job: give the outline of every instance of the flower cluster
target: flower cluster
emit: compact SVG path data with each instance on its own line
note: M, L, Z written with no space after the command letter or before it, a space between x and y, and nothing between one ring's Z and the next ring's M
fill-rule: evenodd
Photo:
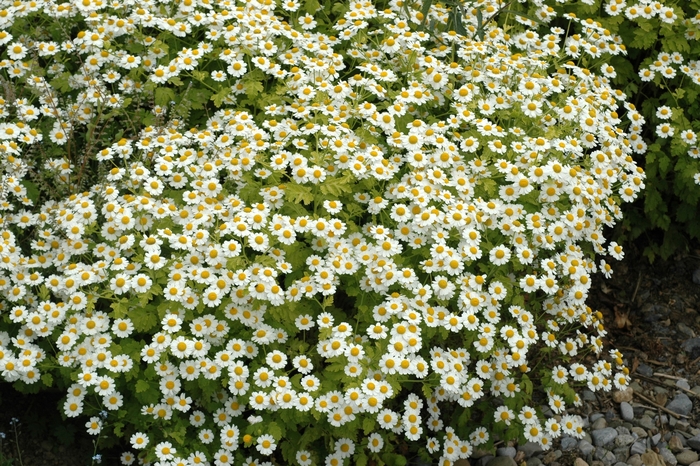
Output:
M616 69L607 70L605 63L600 72L622 88L638 106L632 125L627 128L635 153L644 154L644 168L647 174L646 187L643 194L625 217L626 231L619 238L624 241L641 240L644 255L652 261L658 256L666 258L685 249L688 241L700 238L700 232L694 221L700 196L697 185L700 181L700 164L696 136L700 130L695 103L700 85L696 49L700 31L700 18L697 4L685 2L678 3L664 0L642 0L638 1L605 0L575 4L568 2L546 1L553 8L583 15L591 14L614 33L619 32L624 38L624 44L629 52L629 58L619 57L612 61ZM644 241L640 236L657 236L658 240ZM645 214L638 216L635 212L640 207ZM641 128L646 120L646 129Z
M597 23L566 16L579 35L552 26L544 35L531 29L530 20L517 16L508 33L492 21L477 39L482 15L500 8L499 2L477 2L460 18L474 38L446 29L453 12L436 5L427 14L394 0L378 5L363 0L329 8L289 1L185 1L164 5L144 0L122 2L38 0L4 6L0 36L7 56L0 64L8 82L26 87L28 97L4 95L1 134L8 194L1 219L0 286L5 302L0 340L2 378L32 385L57 366L71 378L63 410L68 417L107 411L106 419L91 417L86 428L96 435L112 425L116 435L126 435L140 460L168 464L257 464L275 454L302 465L366 460L400 437L423 446L446 466L497 438L527 439L548 447L562 432L581 437L582 422L566 410L580 403L575 387L606 390L628 384L628 372L618 351L604 352L602 316L585 305L597 254L623 255L620 245L606 242L603 229L620 219L619 199L632 200L643 187L644 175L630 156L637 148L616 110L626 96L609 85L614 70L603 58L624 52L619 39ZM35 205L21 179L31 171L47 173L72 193ZM86 169L66 154L83 141L96 168L96 183L85 191L77 189ZM29 37L20 28L35 18L46 28ZM103 122L112 140L94 138L95 120ZM580 57L598 61L593 71L568 60ZM317 456L328 435L335 445L324 459ZM538 4L538 17L551 22L554 10ZM632 104L624 104L631 125L641 124ZM59 27L68 19L84 27L74 34ZM46 156L39 167L27 155L41 149ZM533 401L533 387L547 400L544 408ZM109 118L123 118L124 128L109 128ZM579 363L587 353L598 359L591 367ZM136 455L127 451L121 461L131 465Z
M693 83L700 85L700 61L690 61L686 65L684 56L677 52L671 53L661 52L648 66L639 70L639 75L642 81L647 82L657 79L667 86L669 81L677 76L679 72L691 79ZM690 126L688 121L677 117L673 118L673 109L665 104L657 108L654 116L658 122L654 133L658 139L667 139L675 136L680 145L686 148L688 156L694 159L700 158L700 150L697 146L698 139L696 133ZM647 145L641 138L642 126L645 122L644 117L636 112L634 116L635 124L630 129L635 151L643 154L647 149ZM695 26L700 25L700 18L694 18L688 21ZM700 172L694 176L696 183L700 184Z

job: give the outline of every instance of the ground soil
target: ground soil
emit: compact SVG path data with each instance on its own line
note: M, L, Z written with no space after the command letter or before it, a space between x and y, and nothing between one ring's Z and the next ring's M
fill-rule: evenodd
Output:
M93 438L86 434L84 425L86 420L63 420L59 413L59 403L65 394L58 391L48 391L33 395L24 395L12 389L11 384L4 383L0 385L0 432L5 434L0 453L0 466L76 466L91 465L94 449ZM12 459L12 463L3 462ZM102 464L118 464L118 462Z
M700 246L696 246L687 253L680 254L665 261L656 260L652 265L633 247L626 249L626 256L621 262L615 263L613 276L608 281L596 276L588 305L603 313L608 334L606 348L616 348L622 352L633 377L644 389L635 396L635 401L662 411L667 399L666 395L654 395L653 386L669 388L679 379L685 379L690 387L700 386L700 351L685 352L683 348L683 343L700 335ZM610 394L599 395L597 407L594 402L591 408L603 412L617 407ZM700 427L700 403L696 402L688 422L692 427ZM648 366L645 371L641 371L640 364Z
M697 371L700 367L700 357L692 358L681 350L681 342L700 334L700 285L693 281L693 274L700 269L700 250L676 256L666 261L657 261L651 264L636 251L630 250L621 262L613 264L614 272L610 280L602 280L596 275L589 303L593 308L603 312L610 345L618 349L631 358L630 364L633 371L639 361L692 378L689 385L699 384ZM695 278L700 282L700 271Z

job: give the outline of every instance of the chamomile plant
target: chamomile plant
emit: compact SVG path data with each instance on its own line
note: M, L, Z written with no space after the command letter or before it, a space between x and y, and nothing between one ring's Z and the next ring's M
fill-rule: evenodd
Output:
M70 1L33 0L3 3L0 16L3 92L0 132L5 195L0 226L0 289L3 295L0 347L1 378L26 391L54 383L66 389L64 415L89 419L88 428L131 445L121 461L164 464L367 464L369 460L405 464L396 445L446 466L500 440L534 441L546 448L561 434L582 436L582 421L567 410L580 404L578 389L607 390L628 385L628 372L618 351L604 348L602 316L585 305L598 255L622 256L622 248L606 240L605 229L621 219L620 203L633 198L644 185L621 114L635 115L623 92L614 89L600 66L585 67L573 55L565 29L545 26L555 18L542 3L539 26L525 16L502 12L498 1L424 5L397 0L337 3L293 0ZM624 51L619 38L595 22L568 15L563 19L586 41L577 53L598 64Z
M647 174L646 180L638 179L646 187L634 203L623 207L624 217L615 232L615 237L624 242L634 241L652 263L658 257L665 259L688 250L689 242L700 238L700 229L694 220L698 215L700 158L697 137L699 131L697 99L700 83L700 70L697 41L700 36L700 3L696 1L682 2L644 0L631 2L619 0L565 2L547 1L547 10L558 17L569 14L599 22L613 34L619 34L628 53L603 60L591 60L581 51L590 45L587 37L571 33L566 40L567 51L571 57L590 67L599 66L598 71L629 96L628 102L636 106L626 117L632 123L627 128L635 156ZM525 10L534 13L531 5L518 5Z

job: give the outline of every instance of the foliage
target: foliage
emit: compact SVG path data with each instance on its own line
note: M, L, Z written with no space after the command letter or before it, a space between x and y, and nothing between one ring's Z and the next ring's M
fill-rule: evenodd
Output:
M619 34L626 49L626 55L616 55L605 64L613 67L609 74L601 70L613 83L624 90L639 113L629 131L632 145L647 176L643 195L635 202L623 208L624 219L616 233L617 240L623 243L636 240L645 244L644 253L651 262L658 256L665 259L678 252L687 251L689 241L700 239L700 226L696 220L700 213L700 191L698 187L700 167L697 134L700 129L700 108L697 103L700 80L698 65L700 50L696 42L700 35L700 1L654 1L626 2L619 0L564 2L550 1L546 2L560 18L564 13L571 13L598 21L613 34ZM585 42L571 34L566 40L572 47L586 47Z
M66 417L90 416L85 427L94 435L129 440L122 463L199 464L343 463L403 465L407 458L384 445L405 445L405 452L449 464L499 440L536 441L546 448L562 433L582 437L582 421L565 410L580 403L577 389L606 390L628 384L628 372L618 351L603 351L601 315L585 305L591 273L610 268L595 255L623 256L621 246L606 240L603 229L621 220L620 202L635 199L646 177L630 155L635 149L618 110L634 125L639 113L609 81L607 64L622 54L621 38L595 23L537 4L532 13L496 2L449 4L391 1L343 3L185 0L167 3L84 0L68 3L34 1L3 3L0 25L3 60L2 145L5 194L0 233L0 290L4 293L0 333L1 377L25 393L56 385L67 393L61 411ZM572 50L571 33L586 41Z

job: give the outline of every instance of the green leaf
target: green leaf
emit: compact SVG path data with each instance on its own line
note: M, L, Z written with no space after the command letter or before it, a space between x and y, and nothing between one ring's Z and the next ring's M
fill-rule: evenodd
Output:
M175 430L170 431L165 433L167 436L173 439L178 443L176 444L183 445L185 442L186 432L186 428L183 424L182 426L180 426Z
M532 395L533 388L533 384L532 382L526 374L523 374L521 378L521 382L520 384L524 391L528 396Z
M366 436L367 435L368 435L374 431L376 424L376 420L372 417L365 417L363 421L362 428Z
M157 313L151 306L147 307L136 308L129 311L128 316L133 322L135 330L139 332L147 332L153 328L158 322Z
M688 146L682 139L682 137L680 134L676 134L671 140L671 154L677 157L682 157L687 152Z
M368 144L377 144L378 142L377 138L368 130L365 128L359 127L354 130L355 134L364 142Z
M319 9L321 8L321 4L316 0L306 0L304 3L304 10L308 13L312 15Z
M200 81L204 81L209 75L206 72L199 70L194 70L192 71L192 75L196 80Z
M50 387L52 386L53 382L53 376L47 372L40 377L40 379L45 386Z
M666 231L659 253L663 260L667 260L672 255L677 252L687 250L687 243L682 233L674 226L672 226Z
M125 317L127 314L129 306L129 302L127 298L122 298L118 301L113 302L110 306L113 311L113 318L117 319Z
M493 197L497 194L498 190L497 184L495 180L487 178L485 178L478 181L478 185L482 188L485 193L492 197Z
M155 282L148 291L139 295L138 303L142 306L146 306L150 302L151 302L154 296L159 296L162 292L162 287Z
M643 31L648 32L652 31L655 28L653 24L649 21L645 19L639 19L637 22L638 27Z
M258 98L259 99L264 90L264 86L263 83L257 80L250 79L246 79L242 81L242 82L246 96L250 99Z
M52 428L52 434L58 439L61 444L66 445L70 445L74 444L75 440L75 436L76 430L75 426L68 424L58 424Z
M51 299L50 298L50 292L46 286L41 284L38 288L38 293L39 297L42 301Z
M333 305L334 300L334 296L332 295L328 296L325 296L321 304L321 305L324 310L328 307Z
M36 184L29 180L23 180L20 182L25 188L27 193L27 197L34 203L38 200L40 195L39 190Z
M392 453L386 453L382 455L382 459L387 465L392 466L406 466L407 462L406 458L401 455Z
M431 386L429 384L425 383L422 386L422 392L426 399L428 399L432 398L433 394L433 390Z
M173 38L172 33L164 32L159 35L159 39L152 43L148 50L153 52L157 49L162 49L163 52L167 53L171 47L164 41L166 38Z
M305 429L303 433L299 442L299 447L304 448L310 443L320 438L324 435L324 430L320 427L321 426L317 424L312 427Z
M425 23L428 17L429 12L433 2L433 0L423 0L423 4L421 10L423 17L421 21L421 25L422 27Z
M284 435L285 429L273 421L267 424L265 428L266 432L274 437L276 441L280 441Z
M463 410L458 417L457 425L467 425L470 419L471 411L469 408L460 408ZM458 412L459 407L454 411Z
M344 193L349 193L353 191L353 186L351 183L354 178L351 172L348 171L340 177L328 177L320 186L321 193L337 197Z
M696 205L686 203L682 203L678 208L676 212L676 220L679 222L687 222L697 218L697 214L698 214Z
M330 365L329 365L324 368L324 371L329 372L343 372L345 367L345 364L339 363L335 363Z
M245 269L249 265L247 261L244 257L239 256L233 257L228 259L226 263L227 270L237 271L235 270Z
M206 89L196 89L191 91L187 95L187 97L191 103L190 108L194 110L198 110L203 109L206 104L210 99L213 94L212 92Z
M286 185L285 190L285 197L290 201L297 204L302 203L306 205L310 204L314 199L311 188L307 186L295 183L291 183Z
M366 466L368 462L368 458L364 451L365 450L360 450L360 452L356 455L355 456L355 460L354 464L357 466Z
M673 52L686 53L691 51L691 47L687 40L683 36L678 34L676 34L666 37L661 40L662 44L664 50L668 50L669 52Z
M655 260L656 255L655 250L656 245L650 245L644 248L643 255L649 260L650 264L653 264Z
M135 358L140 354L140 352L144 345L144 341L136 341L130 338L126 338L121 340L120 344L121 348L120 351L124 354L130 355Z
M483 21L483 15L481 11L482 10L478 8L476 9L477 15L477 28L476 35L479 40L479 41L483 41L484 32L483 27L484 26Z
M141 393L147 391L150 387L150 385L148 381L142 380L138 380L135 385L135 389L136 393Z
M283 249L286 251L286 259L292 266L295 271L303 267L305 263L307 258L313 253L308 247L302 247L299 245L294 245L292 246L287 246ZM240 268L246 268L244 266Z
M51 86L56 89L64 93L68 93L72 89L69 83L69 80L72 76L70 72L64 72L59 75L55 78L50 81Z
M211 99L217 107L221 107L223 103L231 94L232 88L229 86L223 86L219 91L219 92L211 96L210 100Z
M347 9L347 5L343 3L339 2L337 3L333 3L331 8L331 12L336 15L340 16L345 13L346 13Z
M164 87L159 87L155 89L155 104L162 106L169 106L171 102L175 100L175 94L172 88Z
M122 422L116 422L113 424L113 428L114 434L118 437L123 437L123 433L124 423Z
M657 36L641 29L634 30L634 38L630 46L636 48L644 49L648 49L652 47L656 41Z

